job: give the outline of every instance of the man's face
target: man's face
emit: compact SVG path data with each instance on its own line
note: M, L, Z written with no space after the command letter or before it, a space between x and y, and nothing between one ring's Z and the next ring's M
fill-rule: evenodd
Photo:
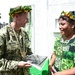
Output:
M28 23L28 13L24 13L20 15L19 14L18 21L20 22L18 22L21 27L23 27L27 24L25 23Z

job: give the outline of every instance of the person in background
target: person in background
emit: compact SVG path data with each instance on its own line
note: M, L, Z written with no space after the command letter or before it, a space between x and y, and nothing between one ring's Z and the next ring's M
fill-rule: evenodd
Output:
M75 11L71 11L67 12L62 11L58 21L59 22L59 26L60 32L61 33L60 36L57 37L54 45L54 51L51 57L49 65L50 70L51 74L52 75L75 75Z
M8 25L0 29L0 75L30 75L30 73L29 69L31 66L31 64L30 63L23 60L22 59L27 55L31 55L32 53L30 46L30 41L28 35L25 30L25 27L28 22L28 13L30 13L32 9L31 8L30 6L19 6L12 8L10 12L9 13L10 17L14 18L13 19L13 22L12 22Z

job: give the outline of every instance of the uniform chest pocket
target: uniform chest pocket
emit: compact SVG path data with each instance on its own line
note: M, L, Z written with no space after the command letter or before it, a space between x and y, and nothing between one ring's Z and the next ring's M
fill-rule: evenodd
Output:
M17 41L9 41L5 44L7 45L7 50L15 50L19 49L19 43L18 45Z

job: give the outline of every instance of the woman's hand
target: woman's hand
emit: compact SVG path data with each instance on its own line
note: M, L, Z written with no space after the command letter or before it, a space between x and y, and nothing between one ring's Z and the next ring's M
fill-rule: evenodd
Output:
M64 75L60 72L56 72L56 73L53 74L55 75Z
M50 65L49 66L49 70L50 68L51 75L55 75L53 74L57 72L56 71L54 67Z

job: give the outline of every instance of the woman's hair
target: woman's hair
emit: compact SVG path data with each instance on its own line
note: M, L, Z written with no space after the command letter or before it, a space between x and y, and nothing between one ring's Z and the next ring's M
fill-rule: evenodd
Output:
M67 16L65 16L61 15L58 20L60 20L62 18L64 20L65 20L71 25L75 23L75 20L71 19Z

